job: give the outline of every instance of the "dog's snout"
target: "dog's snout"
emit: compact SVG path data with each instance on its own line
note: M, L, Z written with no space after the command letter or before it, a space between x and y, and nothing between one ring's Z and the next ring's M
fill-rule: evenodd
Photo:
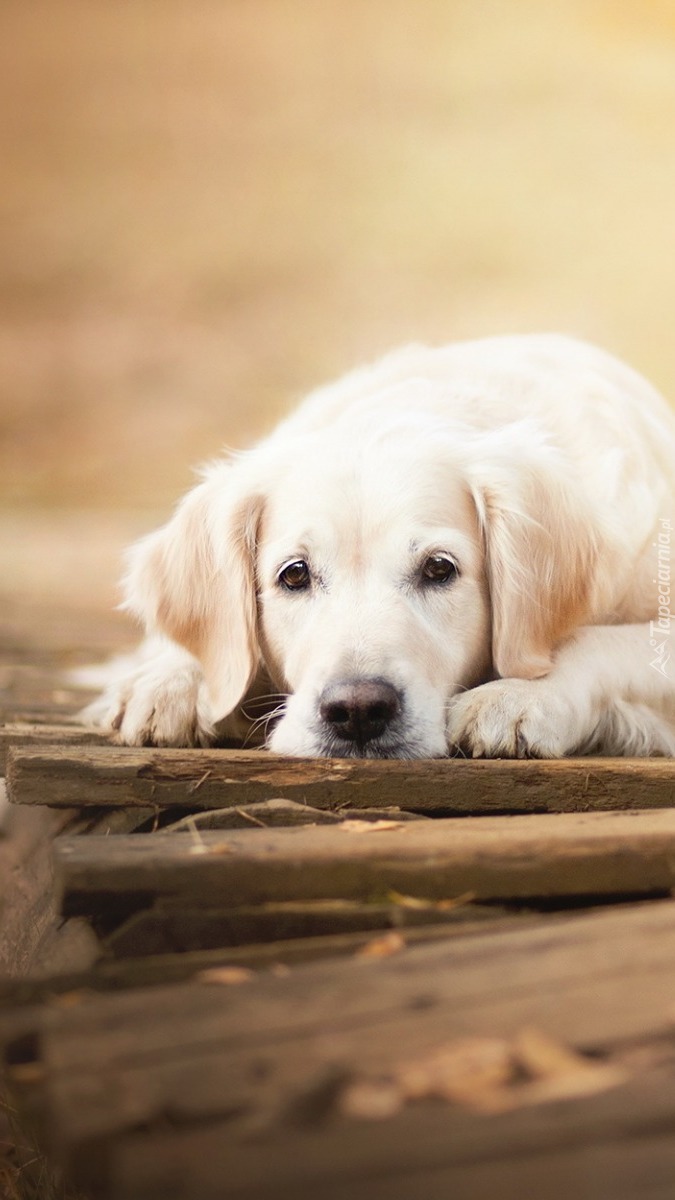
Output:
M337 682L327 686L320 698L319 709L322 720L338 738L354 742L361 746L381 736L401 711L401 699L396 689L384 679L354 679Z

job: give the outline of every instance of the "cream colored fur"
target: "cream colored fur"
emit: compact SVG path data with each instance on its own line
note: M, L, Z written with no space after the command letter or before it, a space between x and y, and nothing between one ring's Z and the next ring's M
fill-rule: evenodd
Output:
M145 624L150 640L89 712L128 744L205 744L229 734L239 736L270 700L269 747L289 755L441 756L458 750L474 755L555 757L580 752L675 755L675 620L664 582L675 554L675 419L645 379L601 351L559 335L494 338L436 349L409 347L316 392L258 448L210 467L167 525L131 550L125 606ZM400 712L384 734L363 745L338 742L322 721L320 699L337 680L383 679L400 696ZM430 554L451 557L459 572L451 582L428 585L421 574ZM291 592L279 581L284 565L305 561L312 579L306 589Z

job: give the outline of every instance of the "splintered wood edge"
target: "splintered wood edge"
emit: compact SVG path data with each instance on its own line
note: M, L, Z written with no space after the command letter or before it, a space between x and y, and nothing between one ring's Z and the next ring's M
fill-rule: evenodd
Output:
M288 759L264 751L145 749L100 745L54 744L9 747L7 759L8 792L12 803L72 806L213 809L283 798L324 809L394 807L435 814L524 813L671 807L675 805L675 761L664 759L576 758L557 760L469 760L460 758L421 760Z
M100 745L109 744L109 737L97 729L79 723L39 724L27 721L0 723L0 772L4 769L8 753L11 747L25 748L29 746L46 748L54 744L71 746Z

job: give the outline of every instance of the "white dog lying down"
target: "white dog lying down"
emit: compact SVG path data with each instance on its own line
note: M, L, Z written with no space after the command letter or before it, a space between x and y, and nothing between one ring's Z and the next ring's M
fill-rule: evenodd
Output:
M125 607L144 621L151 637L88 713L128 744L204 745L246 730L242 715L268 730L271 750L288 755L407 758L448 755L557 757L572 754L675 755L675 613L670 590L670 554L675 552L675 419L665 403L639 375L597 349L558 335L484 339L437 349L409 347L318 391L256 449L209 467L167 525L132 548Z

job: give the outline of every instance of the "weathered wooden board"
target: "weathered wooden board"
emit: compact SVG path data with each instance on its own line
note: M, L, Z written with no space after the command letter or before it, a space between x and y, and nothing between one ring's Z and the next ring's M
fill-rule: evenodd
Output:
M670 1071L656 1069L620 1088L565 1104L545 1105L485 1118L440 1104L421 1103L385 1121L350 1121L325 1115L331 1079L316 1098L317 1118L303 1129L297 1119L288 1121L284 1129L260 1133L251 1145L232 1145L231 1120L165 1134L132 1133L116 1141L107 1164L111 1200L280 1200L320 1196L325 1200L490 1200L520 1200L524 1197L545 1197L549 1200L671 1200L675 1175L675 1143L671 1134L675 1117L675 1081ZM94 1153L79 1160L85 1181L101 1179Z
M675 990L675 904L668 902L562 920L551 926L416 947L389 958L310 965L282 977L264 973L238 986L215 982L106 996L70 995L60 1004L17 1012L0 1022L8 1075L41 1111L53 1144L112 1200L262 1196L302 1194L354 1184L365 1198L367 1180L452 1168L588 1143L658 1133L675 1120L675 1082L671 1067L659 1075L649 1040L632 1059L620 1056L628 1040L660 1037L672 1063L673 997ZM456 1039L467 1036L511 1038L532 1025L588 1054L616 1056L626 1063L628 1082L584 1101L581 1092L573 1105L554 1104L488 1118L445 1105L411 1106L390 1121L345 1120L337 1102L346 1083L376 1081ZM168 1189L168 1162L174 1169L173 1184ZM139 1172L135 1191L130 1164Z
M110 745L110 738L100 731L78 724L63 724L20 722L8 722L0 725L0 772L4 769L7 753L10 747L40 746L46 748L55 745L75 747L90 745Z
M288 1200L320 1194L323 1200L493 1200L545 1195L553 1200L670 1200L675 1174L673 1040L675 978L675 904L658 902L576 917L491 916L476 933L478 904L448 912L408 910L407 919L448 920L448 928L399 929L406 948L382 960L352 957L392 914L382 894L394 865L399 891L444 897L462 886L442 833L425 855L422 842L400 856L394 848L402 831L339 834L356 860L354 877L342 857L322 859L328 894L351 878L357 900L315 900L321 867L286 862L293 842L282 829L285 846L262 863L239 843L222 854L190 855L199 865L229 856L252 881L249 894L233 896L237 873L215 878L215 894L188 870L161 902L117 931L119 954L141 950L140 936L159 938L149 959L105 958L84 969L97 949L82 922L55 925L45 836L21 858L0 858L0 956L9 949L12 971L57 969L60 978L37 983L4 981L0 1001L6 1062L19 1096L35 1102L52 1146L72 1162L100 1200ZM436 817L463 816L467 862L488 887L520 878L531 889L542 876L540 849L555 887L590 881L597 896L621 877L620 891L671 887L672 831L649 812L620 828L589 820L568 836L546 816L536 818L543 839L514 838L499 856L496 814L675 808L675 763L590 759L557 763L440 761L431 763L288 762L261 752L126 750L79 726L0 728L0 758L10 745L12 800L82 810L77 831L123 834L141 822L161 821L160 809L204 810L188 828L215 821L219 835L167 834L187 842L237 842L241 831L267 839L265 826L289 819L336 822L335 812L402 809ZM638 1038L626 1083L595 1096L485 1117L442 1103L420 1102L381 1122L345 1118L337 1103L345 1081L381 1078L396 1063L462 1036L510 1036L532 1023L583 1051L621 1058L630 1039ZM162 938L191 941L191 912L207 943L223 920L267 938L301 927L302 939L157 955ZM28 809L11 811L12 829L57 828L72 817ZM28 719L60 719L52 682L22 710ZM471 814L483 814L484 860L471 836ZM219 967L253 967L256 976L238 986ZM280 797L298 809L251 807ZM374 859L353 847L382 839ZM275 899L261 904L260 879L270 882ZM346 932L307 936L334 923ZM361 898L361 884L377 894L376 904ZM109 894L85 893L92 908ZM1 852L18 848L13 832ZM347 958L316 962L326 953Z
M57 813L38 810L22 810L9 813L8 836L0 841L0 975L17 976L26 971L41 941L58 915L53 893L53 864L51 843L55 834L72 825L74 813L63 810Z
M545 1024L579 1047L603 1046L604 1041L646 1036L673 1029L672 995L675 984L675 903L669 900L556 919L555 923L440 942L380 959L327 962L298 969L283 977L261 974L239 987L177 985L110 996L78 995L65 998L63 1005L43 1006L0 1015L0 1041L12 1062L23 1061L23 1046L32 1054L49 1043L49 1070L77 1074L120 1060L130 1064L142 1049L140 1068L153 1055L182 1058L194 1049L219 1047L221 1053L275 1053L290 1038L317 1039L315 1051L330 1056L357 1044L371 1063L387 1060L404 1045L390 1035L399 1018L408 1022L407 1037L420 1045L435 1044L436 1037L495 1030L507 1036L531 1021Z
M555 761L446 759L417 761L324 759L283 759L262 751L124 749L110 745L93 747L9 748L7 770L10 797L14 803L60 805L134 805L163 807L218 808L282 797L323 808L395 806L433 814L571 811L635 808L669 807L675 804L675 760L582 758Z
M5 778L0 778L0 838L6 832L9 809L9 803L6 786Z
M55 848L66 913L89 913L105 896L144 895L226 907L294 900L385 898L390 891L433 900L449 900L466 894L479 901L544 897L665 893L675 885L675 810L638 813L597 813L452 819L407 823L346 822L335 827L318 826L200 833L197 837L182 833L58 839Z

